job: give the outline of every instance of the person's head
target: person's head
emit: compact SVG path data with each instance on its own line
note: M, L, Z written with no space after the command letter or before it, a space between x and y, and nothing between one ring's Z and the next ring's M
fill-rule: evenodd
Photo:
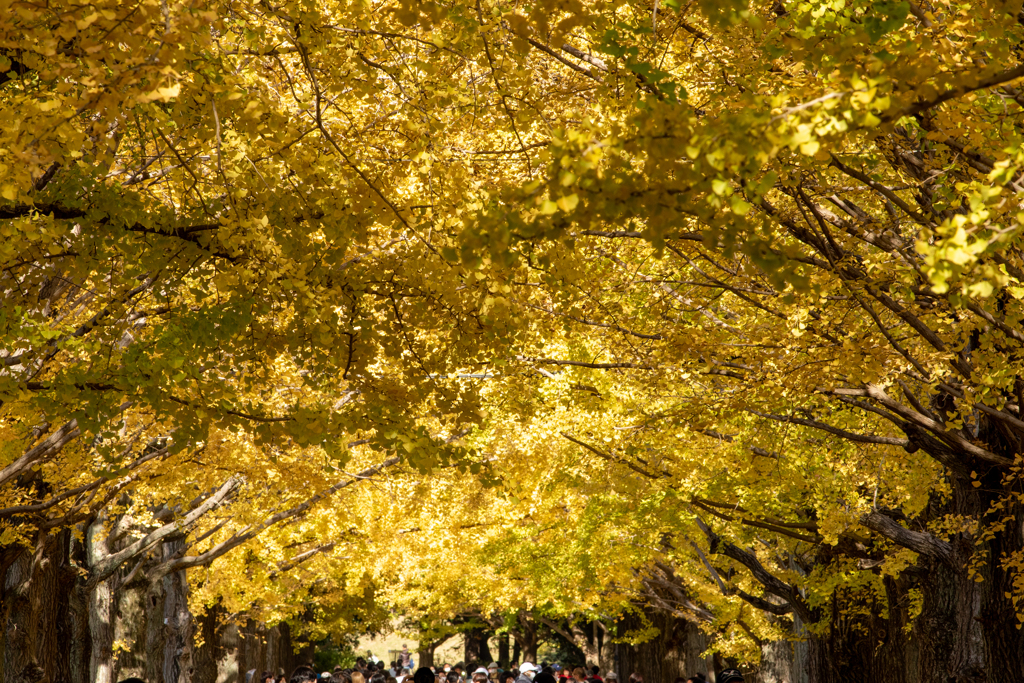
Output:
M289 683L312 683L317 681L319 676L315 670L308 666L300 665L294 669L289 679Z
M352 683L352 679L349 673L345 671L340 669L336 669L332 674L331 679L331 683Z
M361 670L356 670L351 673L351 679L352 683L367 683L364 675Z
M553 667L549 665L546 665L541 668L541 673L547 673L553 675L554 675L555 671Z
M534 683L557 683L555 676L551 673L542 671L533 678Z
M445 678L448 683L460 683L461 679L460 675L454 670L452 670L447 673Z
M716 680L720 683L743 683L745 680L741 672L735 669L726 669L718 674Z
M369 683L386 683L387 678L384 674L379 672L374 672L371 677Z
M594 676L598 676L600 673L600 667L596 665L595 665L590 668L591 675Z
M575 667L572 673L575 680L579 682L585 681L587 677L587 671L582 667Z
M508 683L511 681L515 681L516 676L512 669L500 672L497 677L497 683Z
M488 679L488 673L474 673L472 677L473 683L487 683Z
M403 643L402 645L402 649L404 650L408 649L408 648L407 644Z
M527 676L530 680L534 679L535 675L537 674L538 670L536 666L529 662L524 662L520 668L520 674Z
M420 667L413 676L414 683L435 683L435 675L430 668L424 667Z
M606 683L618 683L618 675L614 672L609 672L604 676Z
M269 671L263 671L259 679L261 683L272 683L275 679L274 674Z
M698 673L693 676L687 679L686 679L685 683L707 683L707 679L703 673Z
M629 683L644 683L643 675L634 672L630 674L629 679Z

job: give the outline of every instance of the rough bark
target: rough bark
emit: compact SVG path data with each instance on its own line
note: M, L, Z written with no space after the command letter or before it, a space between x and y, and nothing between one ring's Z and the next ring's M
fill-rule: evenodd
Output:
M116 612L114 627L115 640L128 648L116 653L115 672L118 681L131 677L147 679L146 661L147 655L145 647L147 619L146 614L146 583L137 582L132 585L122 587L115 596Z
M218 605L214 605L196 618L196 627L195 632L196 638L202 642L196 644L193 657L194 669L193 681L213 683L218 680L218 663L222 655L223 648L222 639L222 629L218 623L218 618L220 609Z
M90 683L114 683L114 663L113 658L114 624L113 599L111 583L116 579L111 578L93 583L87 590L87 595L89 614L89 629L91 637L90 668ZM108 536L104 528L105 517L101 516L88 527L86 535L87 559L90 567L96 566L109 555Z
M74 667L74 616L72 605L75 576L70 560L72 537L68 530L52 533L38 532L33 548L13 547L0 550L0 633L2 639L1 678L5 681L78 681Z
M188 584L185 570L166 574L162 579L164 596L164 620L165 624L164 637L163 675L163 683L191 683L193 672L194 621L188 605ZM184 540L163 543L163 562L184 551Z
M664 666L666 658L666 652L664 632L662 631L659 635L648 641L634 645L619 644L617 657L620 668L619 672L620 680L626 680L631 674L636 673L641 675L646 683L671 683L675 678L675 671L669 680L665 673ZM638 630L642 627L643 621L637 613L629 613L619 621L618 638L625 638L630 631ZM667 615L663 616L667 620Z
M781 641L769 641L761 644L761 658L755 679L756 683L790 683L793 676L793 653L791 643L782 639Z
M145 666L146 674L143 680L152 681L163 681L164 632L164 609L165 600L162 581L151 582L147 580L145 598L145 642L143 648L145 652Z
M244 680L244 671L240 663L240 630L237 624L232 623L223 625L218 643L219 649L217 657L216 683L237 683Z

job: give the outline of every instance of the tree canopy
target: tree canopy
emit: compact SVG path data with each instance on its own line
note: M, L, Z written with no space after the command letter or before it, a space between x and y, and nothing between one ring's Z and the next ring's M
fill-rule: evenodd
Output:
M777 641L811 642L813 681L855 672L881 680L972 680L999 661L1010 680L1024 680L1024 547L1019 476L1024 422L1023 95L1021 2L611 0L282 2L8 2L0 19L0 325L1 535L5 566L70 529L86 553L79 580L97 623L122 585L186 575L190 605L275 621L316 610L315 634L380 628L391 609L440 619L469 615L499 629L546 621L551 628L658 611L700 624L719 653L753 664ZM92 638L94 664L112 644L113 633Z

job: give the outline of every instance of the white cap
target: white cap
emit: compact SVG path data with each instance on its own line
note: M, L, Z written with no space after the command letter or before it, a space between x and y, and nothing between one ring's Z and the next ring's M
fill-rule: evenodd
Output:
M538 670L532 663L528 662L524 662L520 667L520 672L523 673L534 672Z
M486 674L489 672L483 667L479 667L477 670L473 671L473 674L481 673Z
M493 662L487 666L487 669L496 669L500 668L498 664L499 663Z

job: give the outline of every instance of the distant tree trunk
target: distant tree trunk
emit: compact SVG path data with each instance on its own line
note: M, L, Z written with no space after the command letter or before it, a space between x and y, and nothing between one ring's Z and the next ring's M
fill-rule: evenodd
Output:
M600 652L595 638L593 632L593 623L582 624L574 623L569 626L569 631L573 638L571 644L575 645L579 650L583 660L583 664L588 667L597 664Z
M435 642L433 643L420 641L417 653L417 660L418 667L430 667L434 666L434 656L436 648L440 643Z
M595 662L599 667L603 676L604 673L614 668L614 647L611 642L610 633L606 625L600 621L595 621L590 625L593 631L594 639L597 651L597 657Z
M482 666L486 666L492 660L492 656L488 646L488 639L490 634L484 629L478 628L465 632L464 647L464 655L463 660L467 667L472 663L476 663Z
M498 656L497 663L503 668L507 668L510 662L509 634L505 633L502 633L497 636L498 640Z
M194 649L193 659L194 673L193 681L197 683L206 682L214 683L219 678L218 664L221 657L223 648L222 641L222 629L218 623L218 617L221 609L219 605L215 604L196 618L196 634L201 637L202 644Z
M282 669L289 675L298 664L298 659L293 647L293 643L289 625L283 622L277 626L280 634L278 658L275 664L276 668Z
M510 664L513 663L521 664L522 662L521 655L522 651L518 640L513 639L513 650L511 659Z
M519 611L515 623L515 627L509 630L515 640L519 650L521 650L521 661L518 656L513 658L521 663L528 662L536 664L537 653L539 643L538 626L532 615L524 611Z

